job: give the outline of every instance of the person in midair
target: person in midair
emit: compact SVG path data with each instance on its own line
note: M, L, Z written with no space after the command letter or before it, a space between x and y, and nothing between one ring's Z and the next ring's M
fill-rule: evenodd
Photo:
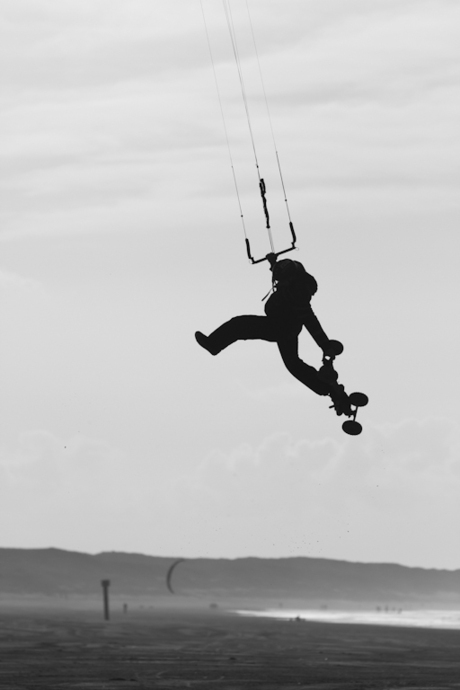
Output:
M267 258L272 272L272 293L264 306L265 316L243 315L235 317L224 323L208 336L199 331L194 334L197 342L212 355L216 355L231 344L239 340L263 340L277 343L283 362L290 373L303 384L320 396L330 396L338 415L350 413L350 404L343 386L337 383L337 375L332 366L332 362L337 352L332 341L327 336L310 305L311 299L317 291L318 286L314 277L308 273L300 262L288 259L277 261L276 254L268 254ZM298 337L304 325L314 340L323 352L323 366L318 370L301 360L298 354Z

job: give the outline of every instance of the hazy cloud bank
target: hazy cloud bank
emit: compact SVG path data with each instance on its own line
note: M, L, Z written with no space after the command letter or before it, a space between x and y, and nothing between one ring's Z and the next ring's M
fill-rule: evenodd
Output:
M15 452L2 451L2 509L16 517L9 526L3 521L2 544L21 543L25 545L43 545L43 526L52 545L73 544L74 548L99 550L110 546L98 536L108 522L113 524L113 540L120 549L190 556L248 555L271 556L279 554L339 557L350 560L392 561L429 567L434 559L443 567L456 567L457 561L454 544L458 542L460 475L460 429L448 420L430 419L423 421L410 420L381 428L367 428L362 437L338 442L327 439L313 443L305 439L294 440L285 434L268 437L258 447L241 446L229 454L214 451L198 467L179 478L149 479L149 469L103 442L77 437L65 442L45 432L29 433ZM417 555L425 544L426 560ZM150 524L151 540L144 536Z

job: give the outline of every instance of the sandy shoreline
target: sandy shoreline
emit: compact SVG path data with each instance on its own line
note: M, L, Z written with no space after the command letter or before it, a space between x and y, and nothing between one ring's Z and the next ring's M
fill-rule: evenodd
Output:
M218 611L160 611L118 614L106 624L95 612L0 612L0 690L68 688L105 689L122 688L214 688L225 690L236 688L307 688L377 690L400 688L428 688L435 689L460 688L460 631L286 621L243 617Z

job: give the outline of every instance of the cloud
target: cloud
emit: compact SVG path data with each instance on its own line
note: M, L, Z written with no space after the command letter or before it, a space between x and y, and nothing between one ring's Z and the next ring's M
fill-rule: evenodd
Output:
M267 73L275 94L281 95L292 105L290 96L307 105L363 100L395 101L403 104L412 100L419 100L425 91L443 86L455 86L458 79L458 45L455 28L458 24L460 9L455 3L443 2L435 4L431 2L366 3L356 2L341 8L334 6L334 12L329 12L329 21L316 28L313 36L309 35L306 18L300 24L305 33L297 41L286 45L282 55L266 55ZM297 64L297 70L287 68L288 63Z
M182 3L182 9L161 3L152 4L143 2L132 3L128 6L122 2L67 2L63 0L58 8L45 0L32 4L18 0L16 7L5 8L1 11L6 29L2 38L2 54L8 58L9 70L5 72L4 88L18 89L71 91L77 89L94 89L122 82L143 80L149 82L161 75L165 76L175 70L187 71L202 65L207 57L205 51L195 50L201 39L198 32L201 28L199 22L188 21L194 15L187 11L187 3Z
M309 3L308 11L301 3L290 3L290 11L275 15L284 30L276 31L258 15L254 24L262 24L262 69L284 170L290 173L288 189L326 188L331 192L355 189L369 194L381 189L385 195L399 191L420 195L425 187L450 189L450 196L458 183L458 173L452 141L456 141L459 104L456 87L459 76L459 49L455 29L459 20L459 7L450 2L358 2ZM271 147L262 90L259 82L257 61L249 49L243 67L248 84L249 103L260 154ZM231 134L235 132L240 91L229 89L231 65L219 66L220 81L229 92L230 106L224 101L229 117ZM263 173L269 180L276 179L267 164L261 155ZM306 161L300 168L298 160Z
M41 489L46 488L46 493L58 491L65 485L81 489L90 477L89 485L100 490L102 481L108 486L120 465L120 461L124 459L123 454L103 441L89 438L79 434L64 440L45 430L38 430L24 433L21 437L17 446L13 448L2 448L0 454L0 465L8 469L15 482L27 484L37 489L37 498L42 495Z
M269 437L257 448L244 446L227 455L216 452L200 466L196 479L196 486L201 486L210 495L218 496L229 495L224 489L229 479L234 486L236 478L244 492L249 494L253 503L270 501L266 491L261 490L265 484L269 494L277 493L282 490L290 473L298 477L302 493L312 491L310 478L346 497L345 486L354 490L374 487L377 480L382 481L394 491L398 485L414 483L412 490L429 491L435 487L431 482L457 481L460 468L460 458L457 454L459 430L452 424L444 420L431 419L424 422L410 420L383 428L375 427L367 430L356 444L356 439L347 440L340 444L328 440L314 443L304 440L295 442L286 435ZM234 496L230 495L229 500L233 502ZM290 496L290 487L286 494Z
M453 423L445 420L429 419L424 421L410 420L381 428L367 428L360 439L348 439L340 443L328 440L313 443L304 439L295 441L285 434L268 437L258 447L242 446L227 454L216 451L208 457L191 477L185 477L178 488L180 499L209 540L210 549L215 555L221 538L227 549L238 544L239 552L269 556L269 554L331 556L352 560L393 561L430 567L435 557L445 567L455 567L457 560L452 551L452 542L458 540L460 475L460 429Z
M112 548L191 556L233 557L248 555L271 557L305 555L351 560L393 562L426 567L459 567L454 544L458 544L460 473L460 429L455 423L435 418L423 420L408 420L395 425L367 427L361 437L336 441L326 438L315 442L281 433L271 435L257 445L244 444L227 453L217 450L208 454L199 466L183 471L179 477L162 473L104 442L76 435L66 441L46 431L26 433L15 450L3 449L0 459L2 474L2 543L29 545L49 544L92 551Z
M23 276L16 272L0 269L0 291L5 297L5 292L12 293L16 293L19 291L25 291L40 292L44 290L42 283L30 277Z
M11 89L4 89L1 122L4 158L2 224L3 237L43 234L94 232L114 228L132 231L131 217L136 214L142 228L155 216L169 220L177 189L190 205L183 215L194 216L193 198L214 195L220 203L234 194L201 13L187 3L151 3L63 2L58 11L51 2L30 3L20 0L2 10L8 27L2 47ZM447 87L458 78L458 48L454 29L458 10L452 3L376 2L330 3L292 2L289 8L253 3L254 27L261 30L262 67L279 138L284 172L290 171L289 189L312 187L361 190L455 186L457 178L452 133L458 119L454 94ZM254 196L254 173L243 106L222 8L214 13L208 2L211 34L221 38L223 54L216 55L241 194ZM278 176L270 142L254 52L243 50L261 162L269 183ZM241 31L248 33L246 11L241 5Z
M178 79L155 84L136 81L117 85L109 83L95 92L90 89L65 92L37 88L29 97L23 98L17 94L5 102L0 121L3 137L4 164L0 178L4 201L1 212L3 238L31 234L54 234L105 231L106 227L119 228L122 215L129 219L123 228L132 232L132 217L136 216L138 226L142 224L144 206L146 223L160 216L166 224L171 214L171 199L179 188L182 199L190 199L207 191L200 172L211 167L215 149L223 146L219 120L209 120L209 96L200 77L189 82L184 73ZM191 215L184 207L183 215ZM181 211L175 204L176 214Z
M11 526L3 532L18 532L22 535L29 529L32 541L36 537L35 526L47 524L49 529L55 520L64 531L80 520L84 529L88 529L90 520L109 506L114 506L120 499L120 493L123 489L122 474L126 459L123 453L101 440L89 438L79 434L65 440L45 430L38 430L24 433L16 447L2 447L0 454L0 466L3 470L4 480L2 487L2 512ZM48 530L44 528L43 534L47 535ZM53 536L49 532L50 544Z

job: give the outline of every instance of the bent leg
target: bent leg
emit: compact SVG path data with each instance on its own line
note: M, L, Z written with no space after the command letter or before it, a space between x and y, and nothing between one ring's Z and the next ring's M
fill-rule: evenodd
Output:
M298 341L297 337L288 337L278 340L278 347L284 363L289 372L302 383L317 394L322 396L330 394L331 387L328 383L321 379L317 370L300 359L298 355Z
M266 316L246 315L242 315L231 319L222 325L207 337L210 352L216 354L238 340L263 340L273 342L277 340L275 329L270 319Z

